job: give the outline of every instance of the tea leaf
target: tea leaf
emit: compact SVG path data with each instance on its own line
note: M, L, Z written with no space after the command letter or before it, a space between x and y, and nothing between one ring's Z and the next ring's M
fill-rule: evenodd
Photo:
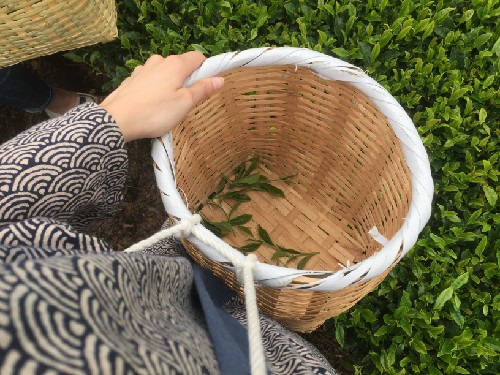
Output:
M271 239L267 231L259 225L258 226L258 234L261 239L267 244L273 247L275 246L275 245ZM285 253L282 251L281 251L281 252Z
M227 179L224 175L221 179L221 180L218 185L216 190L216 194L217 194L221 193L224 189L227 183Z
M247 223L252 219L252 215L248 214L245 214L238 216L229 220L229 223L233 226L241 226Z
M260 180L261 176L259 173L255 173L257 174L248 175L236 180L232 181L230 185L234 186L251 185L256 183Z
M248 227L244 226L237 226L237 230L238 229L249 236L253 238L254 238L254 236L252 232Z
M454 288L450 287L441 292L438 297L437 297L434 305L434 309L441 310L444 305L453 295L453 289Z
M317 252L315 253L310 253L306 255L301 259L297 265L297 269L301 270L302 269L306 266L309 261L313 256L318 254Z
M495 206L498 198L498 196L494 189L488 186L483 186L483 190L488 202L490 205L491 206Z
M219 197L219 201L234 200L238 202L247 202L251 201L251 199L248 195L248 194L240 192L241 191L233 191L220 195Z
M262 242L258 241L260 242L255 242L249 243L243 246L237 249L245 253L257 251L256 250L261 246Z
M260 162L260 158L257 156L250 159L250 165L247 170L246 173L249 174L256 170Z
M451 286L454 289L452 290L457 290L462 286L467 283L467 282L469 279L469 275L468 273L464 273L456 278L452 283Z
M285 253L290 254L298 255L302 254L302 253L294 249L286 248L282 247L278 245L276 245L276 248Z
M285 196L284 192L280 189L268 183L262 183L255 186L256 190L262 190L270 193L277 196L284 197L286 197Z

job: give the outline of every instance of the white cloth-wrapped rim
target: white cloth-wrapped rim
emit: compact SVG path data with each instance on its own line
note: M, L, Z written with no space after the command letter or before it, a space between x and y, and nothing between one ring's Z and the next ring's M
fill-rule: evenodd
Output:
M218 75L233 68L278 65L293 65L306 67L323 79L341 81L351 85L366 95L380 112L385 115L392 129L399 140L407 166L411 174L412 194L410 206L403 224L393 237L388 239L379 252L354 265L337 271L322 271L300 270L261 263L257 264L254 273L255 280L260 284L275 288L306 289L312 291L335 291L357 283L365 282L384 273L393 263L399 261L415 244L420 233L430 218L432 197L434 188L427 153L412 121L398 102L379 84L360 69L348 63L324 54L306 49L284 47L282 48L260 48L222 54L207 59L200 68L191 75L184 85L189 86L201 79ZM175 218L189 218L192 214L188 209L177 189L175 181L175 165L171 137L171 133L163 137L162 142L155 140L153 144L152 156L159 168L155 170L158 186L165 193L162 198L166 211ZM230 261L192 235L188 239L211 260L222 263L230 263ZM315 282L298 286L290 286L292 280L301 276L315 276ZM225 247L230 246L207 229L198 224L203 235L221 243ZM231 248L236 258L245 258L238 250Z

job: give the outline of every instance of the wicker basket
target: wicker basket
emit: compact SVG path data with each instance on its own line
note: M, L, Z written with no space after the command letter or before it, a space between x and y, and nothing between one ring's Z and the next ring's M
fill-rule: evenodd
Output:
M117 36L115 0L1 0L0 5L0 67L12 65L30 59L60 51L68 50L111 40Z
M429 217L433 188L428 159L420 139L409 117L390 94L361 70L340 60L306 49L282 48L269 49L263 48L211 57L188 79L187 86L204 77L223 75L226 82L222 91L195 109L173 133L154 142L153 155L157 180L167 212L175 218L186 217L214 191L222 175L230 175L232 167L258 154L266 176L282 176L297 173L295 183L283 186L285 198L270 197L265 194L255 194L244 210L269 232L272 239L281 246L320 253L311 259L304 270L278 266L271 259L274 250L261 247L258 251L259 263L254 273L259 309L293 330L305 332L312 331L326 320L348 309L380 283L395 264L410 250ZM229 261L192 235L185 244L189 253L198 263L212 271L241 295L242 291ZM243 245L238 238L228 238L227 242L234 246ZM217 212L204 209L203 213L215 220ZM208 235L214 235L203 227Z

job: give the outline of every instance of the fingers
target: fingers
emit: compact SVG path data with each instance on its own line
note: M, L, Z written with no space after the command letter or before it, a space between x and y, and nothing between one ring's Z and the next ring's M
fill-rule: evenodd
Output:
M189 95L191 103L189 104L193 107L199 104L213 95L216 91L222 87L224 83L224 79L221 77L212 77L210 78L204 79L197 82L188 88L181 89L186 91Z
M137 75L144 67L141 65L137 66L136 66L133 71L131 75L131 77L133 77Z
M201 52L197 51L191 51L180 55L170 56L165 59L165 66L168 66L168 70L175 70L178 74L175 76L176 82L181 88L185 81L193 72L193 71L200 67L206 58Z
M201 52L197 51L190 51L179 56L183 62L185 67L186 71L190 74L195 70L201 66L202 64L206 59L206 58Z
M166 59L159 55L151 55L144 64L144 66L153 66L165 61L165 60Z

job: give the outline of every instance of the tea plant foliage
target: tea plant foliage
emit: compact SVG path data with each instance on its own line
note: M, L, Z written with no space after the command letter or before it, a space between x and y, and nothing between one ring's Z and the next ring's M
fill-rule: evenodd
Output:
M500 346L500 272L499 153L500 117L499 79L500 57L500 0L407 0L403 1L371 0L306 1L192 0L181 1L161 0L120 0L118 4L120 36L116 42L70 54L74 59L86 61L110 75L112 84L116 85L136 66L153 54L167 55L197 49L208 55L249 48L275 45L305 47L339 57L362 68L391 92L412 116L430 157L435 186L432 218L412 251L395 268L380 286L349 311L332 320L332 338L352 353L351 370L364 374L499 374Z

